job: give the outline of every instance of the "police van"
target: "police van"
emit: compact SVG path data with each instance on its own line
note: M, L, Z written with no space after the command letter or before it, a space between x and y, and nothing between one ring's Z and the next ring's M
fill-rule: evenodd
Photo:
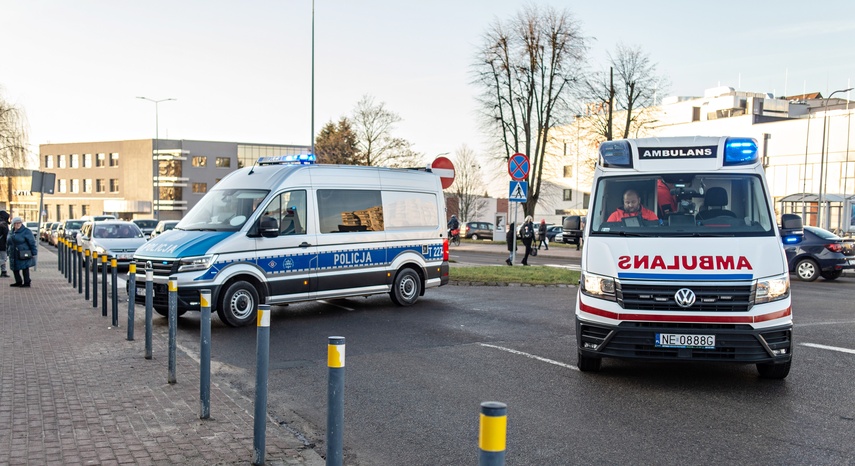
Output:
M388 293L395 304L409 307L430 288L448 284L448 246L445 228L445 204L439 176L426 170L314 164L314 155L305 155L260 158L254 166L236 170L222 179L191 209L169 234L159 235L137 250L134 257L137 268L136 295L138 303L145 300L145 267L152 267L154 278L154 310L164 315L168 312L168 277L177 276L179 314L200 309L200 290L211 289L212 306L226 325L240 326L255 322L258 305L287 303Z
M707 137L677 137L608 141L601 144L595 171L581 263L582 272L575 313L579 370L590 372L600 371L602 358L679 361L711 361L755 364L761 377L782 379L790 373L793 325L788 266L756 143L752 138ZM801 218L788 219L787 232L797 236L801 230Z

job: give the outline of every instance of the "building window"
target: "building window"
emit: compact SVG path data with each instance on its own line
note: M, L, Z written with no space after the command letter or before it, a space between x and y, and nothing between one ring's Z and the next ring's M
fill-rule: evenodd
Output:
M192 161L192 166L195 167L206 167L207 165L207 157L205 156L193 156Z
M564 189L563 192L563 200L566 201L572 201L572 190L570 189Z
M111 153L110 156L110 166L113 167L117 167L119 164L119 154L117 153Z
M583 204L584 206L588 206L590 202L590 193L584 193L583 196Z
M111 193L114 193L119 191L119 184L118 179L110 179L109 182L109 189Z
M68 204L68 218L70 219L74 219L76 218L74 210L75 205L70 204L69 206Z
M96 191L97 193L101 193L105 192L105 184L104 179L97 179L95 180L96 184Z
M571 165L565 165L563 168L563 177L565 178L569 178L573 177L573 166Z
M207 191L207 183L198 183L194 182L192 188L192 192L195 193L206 193Z
M71 182L71 193L79 193L79 179L72 179Z
M53 168L54 164L54 160L53 162L54 157L51 155L48 155L44 156L44 162L45 168Z
M67 189L67 180L65 179L58 179L59 183L58 190L59 193L65 193Z
M92 166L92 154L84 154L83 159L83 167L86 168L91 168Z
M70 168L79 168L79 154L71 154L70 157Z
M64 155L58 155L58 159L57 168L66 168L66 156Z
M106 158L106 154L102 153L98 153L96 157L96 167L103 167L105 166Z
M230 166L230 160L232 160L228 157L217 157L216 160L216 167L219 168L229 168Z
M91 193L92 191L92 180L90 179L84 179L83 182L83 192L86 193Z
M82 205L81 208L81 215L84 216L89 215L90 211L90 209L89 205Z
M179 201L183 199L183 188L179 187L162 187L158 190L159 192L159 200L164 201Z

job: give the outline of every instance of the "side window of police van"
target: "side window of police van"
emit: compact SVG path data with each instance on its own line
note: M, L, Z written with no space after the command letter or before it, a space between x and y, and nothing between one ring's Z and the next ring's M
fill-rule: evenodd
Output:
M306 233L306 190L296 190L284 192L278 195L267 205L261 219L272 219L276 220L279 230L279 236L301 235Z
M320 233L334 233L355 232L384 231L384 218L381 194L379 190L320 189L319 189L317 192L318 210Z

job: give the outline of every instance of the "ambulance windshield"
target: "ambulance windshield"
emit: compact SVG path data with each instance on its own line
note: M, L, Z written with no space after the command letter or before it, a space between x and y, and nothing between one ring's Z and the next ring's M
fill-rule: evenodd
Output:
M589 214L592 235L671 236L705 237L712 236L774 236L774 221L761 178L752 174L706 173L688 174L606 177L599 179L595 189L593 206Z
M216 189L211 191L202 198L197 205L193 207L176 227L185 230L224 231L239 231L268 194L270 190L244 189Z

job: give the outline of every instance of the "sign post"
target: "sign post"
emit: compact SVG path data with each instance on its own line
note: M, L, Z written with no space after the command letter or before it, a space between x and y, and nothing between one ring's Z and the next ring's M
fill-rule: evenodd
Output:
M510 184L509 193L509 201L514 202L523 203L527 201L527 183L525 180L529 174L530 166L529 158L524 154L520 153L516 153L508 159L508 172L512 180ZM512 266L515 259L516 254L516 231L518 230L517 219L518 208L514 207L513 223L514 227L512 232L513 244L513 248L511 248L511 254L510 261Z

